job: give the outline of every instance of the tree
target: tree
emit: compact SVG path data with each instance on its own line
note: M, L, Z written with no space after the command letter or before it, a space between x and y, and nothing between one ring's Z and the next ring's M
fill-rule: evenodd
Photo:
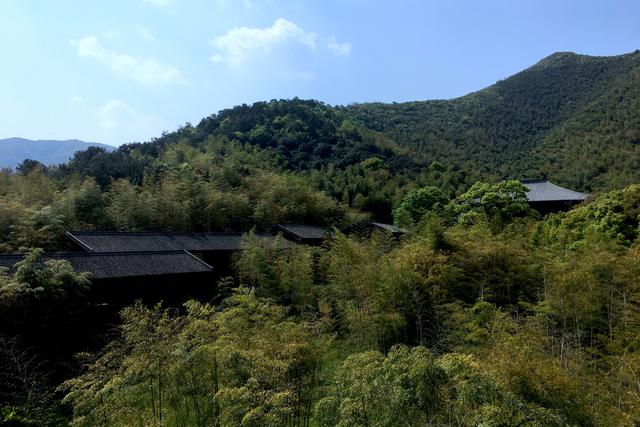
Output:
M401 226L409 226L418 222L425 213L432 211L441 212L449 200L446 194L439 187L428 186L408 192L403 199L399 206L395 209L393 214L395 223Z
M44 171L46 171L46 167L40 162L36 160L30 159L26 159L20 163L16 168L16 172L21 175L27 175L33 171L37 169Z
M516 218L530 215L532 212L528 205L528 200L526 195L527 189L519 180L509 180L494 184L479 182L475 183L467 192L456 198L453 204L453 208L459 222L463 224L473 224L483 219L489 221L496 227L501 227L509 223Z
M64 232L63 217L54 213L49 205L39 209L31 209L27 210L22 218L15 224L10 226L11 231L9 237L15 247L22 250L34 248L40 248L53 249L59 246L59 242L63 239Z
M322 426L395 426L399 425L420 426L436 422L446 379L444 372L437 364L436 359L423 347L410 348L402 346L398 346L391 349L387 357L376 351L370 351L351 355L342 363L336 373L336 386L334 391L316 404L316 413Z
M123 324L120 329L121 336L110 344L100 356L88 362L86 371L80 376L66 382L66 399L74 408L74 425L130 425L134 420L137 424L247 426L308 425L314 396L313 391L317 371L330 340L316 331L312 324L298 323L284 317L282 308L256 298L252 292L241 288L222 310L192 301L186 304L187 316L175 318L159 306L150 309L139 304L123 311Z

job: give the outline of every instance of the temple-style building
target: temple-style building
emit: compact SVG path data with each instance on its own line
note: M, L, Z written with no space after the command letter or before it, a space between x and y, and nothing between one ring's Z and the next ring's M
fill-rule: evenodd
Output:
M590 195L578 192L561 187L545 179L531 179L529 180L520 180L528 190L526 194L531 208L539 212L543 215L554 212L570 210L573 206L584 201Z

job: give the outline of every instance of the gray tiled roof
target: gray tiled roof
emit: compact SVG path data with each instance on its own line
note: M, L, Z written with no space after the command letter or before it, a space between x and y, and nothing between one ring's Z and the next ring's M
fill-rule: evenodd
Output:
M118 252L184 250L191 252L224 251L240 251L244 233L180 233L158 232L104 232L70 231L66 234L70 239L84 249L91 252ZM271 235L256 235L260 238L273 239Z
M331 235L327 228L319 226L309 225L278 224L275 229L295 236L300 239L323 239Z
M50 260L67 260L77 272L90 272L93 278L100 279L134 277L177 274L194 273L203 273L212 272L213 268L201 260L185 251L164 251L160 252L90 253L71 253L43 254L39 261L43 263ZM0 267L6 268L9 274L15 273L15 264L23 260L25 255L11 254L13 255L0 255Z
M540 202L563 201L584 201L588 196L588 194L578 192L567 189L554 184L546 180L541 179L539 180L523 180L521 181L524 185L529 190L526 194L529 202Z
M342 232L346 234L350 234L354 233L362 236L371 234L375 230L390 234L397 237L407 233L407 230L397 227L391 224L381 223L368 220L363 220L343 228Z
M393 234L403 234L407 233L407 230L403 229L391 224L380 223L376 222L371 222L371 225L378 228Z

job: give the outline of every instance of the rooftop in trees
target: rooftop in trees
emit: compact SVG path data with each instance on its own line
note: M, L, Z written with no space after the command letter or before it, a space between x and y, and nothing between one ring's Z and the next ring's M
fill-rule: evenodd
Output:
M311 244L317 244L322 243L323 240L331 236L331 232L327 228L319 226L311 225L278 224L274 227L274 231L282 233L283 236L288 239L298 243Z
M151 252L126 252L94 253L90 252L78 253L51 253L42 255L39 262L43 264L51 260L64 260L69 262L76 272L89 272L94 279L110 279L132 277L171 275L193 273L208 273L213 271L212 267L186 251L153 251ZM9 274L13 274L16 270L15 264L25 259L23 254L0 255L0 268L5 268Z
M588 194L578 192L567 189L554 184L547 180L543 179L535 179L531 180L523 180L521 181L529 191L526 193L529 203L548 202L579 202L585 200L588 196Z
M356 234L362 236L368 236L374 231L382 232L398 238L408 231L391 224L389 224L376 222L368 220L363 220L361 221L343 228L343 233L348 234Z
M191 252L230 251L237 251L241 249L244 233L182 233L160 232L122 232L92 231L68 231L66 236L83 249L90 252L121 252L144 251L161 251L184 250ZM259 238L272 239L271 235L258 235Z

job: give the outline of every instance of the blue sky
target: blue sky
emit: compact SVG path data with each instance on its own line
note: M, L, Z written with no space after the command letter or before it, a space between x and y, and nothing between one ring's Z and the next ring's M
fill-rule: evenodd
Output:
M233 105L277 98L314 98L332 104L374 101L392 102L456 97L484 87L521 70L556 51L571 51L594 55L614 55L640 49L640 1L636 0L521 0L392 0L318 0L314 1L264 0L0 0L0 131L0 138L18 136L36 139L80 139L117 145L134 141L144 141L188 122L198 123L201 118Z

